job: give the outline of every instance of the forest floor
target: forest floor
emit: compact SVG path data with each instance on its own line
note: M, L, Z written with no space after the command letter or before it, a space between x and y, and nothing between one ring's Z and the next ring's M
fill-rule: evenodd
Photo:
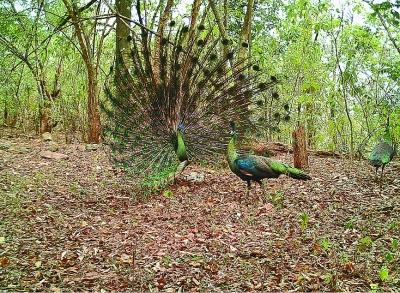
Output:
M284 177L267 181L268 198L260 201L261 189L255 185L247 198L245 184L227 170L214 170L190 166L183 173L205 174L204 181L196 182L181 179L167 191L139 201L133 199L130 182L111 165L103 149L87 151L84 145L60 145L60 152L68 155L68 159L54 160L42 158L39 153L46 148L40 139L9 137L0 138L0 289L59 292L66 289L76 291L88 290L107 291L111 290L174 291L234 290L361 291L394 290L400 286L400 165L397 161L388 166L382 187L374 180L374 172L366 162L331 158L310 157L312 181L303 182ZM282 155L276 158L290 163L290 156Z

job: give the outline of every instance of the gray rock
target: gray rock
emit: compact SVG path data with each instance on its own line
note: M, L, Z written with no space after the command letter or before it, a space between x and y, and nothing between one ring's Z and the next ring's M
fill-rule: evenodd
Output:
M54 152L57 152L59 149L59 145L56 143L52 141L51 141L49 142L48 143L47 150Z
M69 156L61 153L60 153L49 151L43 151L39 153L42 158L58 160L63 159L67 159L68 157Z
M95 151L99 149L100 145L98 144L86 144L85 148L87 152L88 151Z
M205 177L204 173L192 172L188 173L190 174L184 175L185 180L189 181L194 182L200 183L204 181Z
M11 148L11 144L8 142L0 142L0 150L7 150Z
M15 146L9 149L19 154L25 154L30 152L32 150L28 147L20 146Z
M44 142L48 142L52 141L52 137L51 133L47 132L46 132L42 134L42 139Z

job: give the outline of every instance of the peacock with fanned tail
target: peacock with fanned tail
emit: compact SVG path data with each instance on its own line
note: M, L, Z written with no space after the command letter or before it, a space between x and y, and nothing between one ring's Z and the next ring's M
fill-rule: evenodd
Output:
M388 116L384 135L380 142L375 146L370 154L368 159L370 164L375 167L375 173L377 176L378 169L381 168L381 180L382 178L385 166L391 162L395 154L395 149L393 146L390 133L390 121Z
M125 65L128 76L116 73L117 85L114 78L108 78L105 89L110 104L102 105L109 118L106 133L107 140L114 150L114 158L136 174L146 176L166 171L170 174L181 173L190 161L213 162L217 154L223 154L227 137L225 133L225 125L232 119L238 120L246 127L251 126L248 119L250 106L253 97L268 90L276 84L277 80L274 76L266 78L257 64L242 59L232 62L235 52L229 49L232 41L217 36L214 29L206 30L202 23L191 29L185 25L176 29L176 24L173 20L163 34L154 38L159 46L151 45L150 33L142 28L140 35L133 33L130 37L132 49L129 55L125 56Z
M251 155L238 155L236 147L237 136L235 122L230 122L231 130L231 138L227 147L227 159L231 171L244 181L247 181L247 197L249 194L252 180L259 183L265 194L264 184L263 186L262 180L266 178L277 178L281 175L284 174L292 178L300 180L310 180L311 177L299 169L290 166L282 162L261 156Z

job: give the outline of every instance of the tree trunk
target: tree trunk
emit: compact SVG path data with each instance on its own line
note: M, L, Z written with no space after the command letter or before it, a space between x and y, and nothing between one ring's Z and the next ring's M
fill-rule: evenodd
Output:
M303 126L299 126L293 133L292 135L293 139L293 147L294 163L294 167L302 169L304 169L308 168L308 160L307 147L305 130Z
M123 56L129 52L130 45L127 38L130 33L129 23L117 16L116 21L116 53L115 76L115 80L118 87L118 82L125 78L127 74L126 67L125 69ZM132 0L116 0L116 10L118 14L125 17L130 19L131 17Z
M254 0L248 0L246 13L240 35L240 40L238 58L239 56L239 62L247 58L248 57L249 49L251 34L251 28L252 18L254 6Z
M98 94L99 94L97 82L97 77L93 70L88 68L88 110L89 126L89 130L88 141L91 143L99 143L100 139L101 132L101 128L99 108Z
M41 105L39 109L39 133L42 134L46 132L50 132L52 131L51 114L51 108L46 105ZM44 104L48 103L46 102L48 101L44 101Z
M88 120L89 124L88 143L99 143L101 132L101 126L99 108L99 93L97 81L98 75L97 66L93 62L93 58L91 50L91 46L88 35L86 35L81 23L78 18L79 9L76 7L76 3L74 1L68 2L68 0L63 0L64 4L68 11L75 29L75 33L81 49L81 54L86 67L87 74L88 106Z

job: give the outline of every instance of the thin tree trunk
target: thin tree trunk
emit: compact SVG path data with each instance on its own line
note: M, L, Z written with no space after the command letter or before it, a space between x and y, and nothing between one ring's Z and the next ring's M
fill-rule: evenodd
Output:
M305 130L303 126L300 126L292 133L293 143L294 166L296 168L304 169L308 168L308 161L307 146L306 139Z
M249 53L249 47L251 35L251 28L252 18L254 6L254 0L248 0L246 13L242 27L242 29L240 35L240 39L239 50L238 55L239 61L243 60L247 58Z
M99 108L99 94L97 81L97 77L98 73L96 69L97 67L93 64L92 55L90 49L91 48L90 43L89 37L84 32L78 19L77 12L78 10L73 1L71 5L67 0L63 0L64 4L67 9L70 16L75 29L76 36L78 40L81 50L82 57L86 67L87 73L87 86L88 96L87 98L89 130L88 137L88 143L99 143L100 139L101 132L101 128Z
M129 52L130 45L128 39L130 33L130 29L129 24L125 20L118 16L117 15L116 22L116 46L115 75L115 79L118 89L118 84L122 82L127 76L127 70L124 65L124 55ZM131 17L132 0L116 0L116 11L118 14L130 19Z

